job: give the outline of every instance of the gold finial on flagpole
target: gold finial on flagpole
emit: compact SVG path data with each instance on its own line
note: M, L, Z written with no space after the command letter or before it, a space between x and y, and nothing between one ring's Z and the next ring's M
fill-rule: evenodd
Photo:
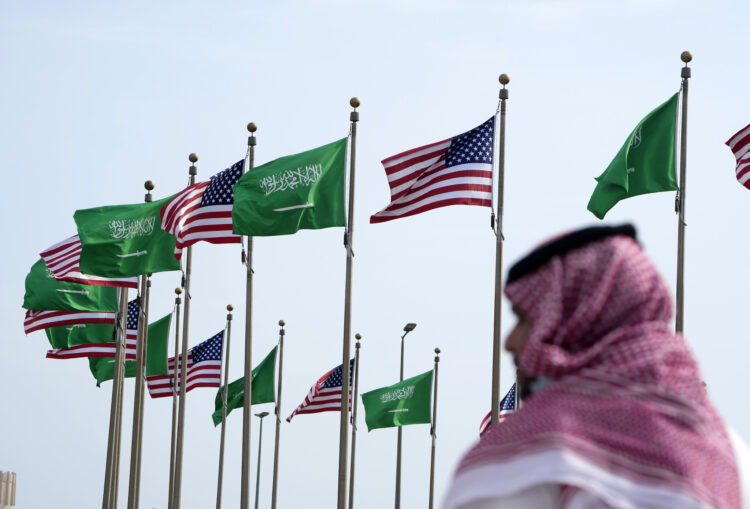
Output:
M692 59L692 53L689 51L683 51L681 54L681 60L687 65Z
M357 97L352 97L349 102L352 107L356 109L356 108L360 106L361 103L359 98Z
M499 81L503 86L504 88L510 81L510 79L508 74L507 74L504 73L499 76Z

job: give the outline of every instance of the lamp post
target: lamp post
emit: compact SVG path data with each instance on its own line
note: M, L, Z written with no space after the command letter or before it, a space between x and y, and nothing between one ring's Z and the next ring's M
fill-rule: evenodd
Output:
M402 438L402 429L399 425L397 432L397 452L396 475L395 502L395 509L400 509L401 474L401 460ZM403 381L404 377L404 339L408 333L415 329L417 323L407 323L404 327L404 332L401 338L401 348L400 371L400 381Z
M258 509L259 499L260 472L261 462L262 431L263 423L263 418L270 414L269 412L265 411L253 415L259 418L260 422L259 433L258 460L256 475L256 484L255 505L255 509Z

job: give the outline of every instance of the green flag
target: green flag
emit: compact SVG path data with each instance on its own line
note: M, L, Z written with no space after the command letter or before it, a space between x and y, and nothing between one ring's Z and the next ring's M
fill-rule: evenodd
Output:
M117 289L113 287L93 286L56 280L52 274L47 268L41 257L32 267L25 281L25 291L23 308L33 310L49 310L94 311L113 312L117 311Z
M431 406L432 378L433 370L427 372L386 387L374 390L360 395L365 409L365 419L369 432L373 429L431 422L430 410Z
M77 345L110 342L114 341L114 336L115 326L112 324L78 324L49 328L45 329L49 342L53 348L66 348Z
M275 362L277 347L274 347L266 357L256 368L252 370L252 405L275 402L274 381ZM227 416L233 409L243 407L244 403L244 377L242 377L229 384L227 394ZM218 389L215 401L215 410L212 415L212 418L215 426L221 423L222 419L222 399L224 387L223 386Z
M597 218L603 219L606 213L620 200L648 193L677 190L675 171L675 142L678 95L677 93L645 117L635 128L606 170L596 179L598 183L591 197L587 207Z
M139 204L100 207L76 211L74 215L82 247L80 258L80 272L87 274L115 278L132 276L180 269L180 262L174 256L176 237L161 229L160 209L172 198L168 197L161 200Z
M149 325L148 334L148 342L146 360L146 376L159 375L168 375L167 352L169 329L172 315L170 314ZM97 388L103 381L112 380L114 376L115 358L100 358L90 357L89 361L91 373L97 381ZM125 364L125 377L136 377L136 361L127 360Z
M238 235L269 236L291 234L301 229L318 229L345 225L344 203L346 138L309 151L280 158L250 170L242 176L234 187L234 203L232 211L233 232Z

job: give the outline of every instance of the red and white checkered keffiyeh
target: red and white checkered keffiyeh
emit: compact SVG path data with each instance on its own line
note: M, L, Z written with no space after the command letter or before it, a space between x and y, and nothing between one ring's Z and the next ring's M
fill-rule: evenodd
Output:
M566 506L568 492L588 491L615 507L703 507L739 509L741 502L737 467L727 433L702 384L696 363L683 337L674 333L670 325L672 306L668 288L636 241L624 235L601 239L553 258L540 268L507 285L505 292L510 301L534 321L520 361L520 369L532 376L553 381L526 400L518 412L490 430L465 456L458 467L445 507L459 507L473 499L499 497L543 482L563 486L562 506ZM526 472L502 471L502 465L526 465ZM540 458L536 464L528 458ZM497 473L509 474L497 479Z

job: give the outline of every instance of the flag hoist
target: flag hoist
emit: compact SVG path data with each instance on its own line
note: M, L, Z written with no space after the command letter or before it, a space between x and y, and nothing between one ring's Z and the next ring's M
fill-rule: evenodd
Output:
M348 408L350 373L350 358L351 302L353 251L354 213L354 202L357 122L359 121L359 112L355 110L361 105L360 100L354 96L350 101L350 106L354 109L350 113L350 161L348 208L348 219L346 223L344 238L344 243L346 250L346 267L343 335L342 366L342 379L339 456L337 509L346 509L347 497L348 432L349 416Z
M112 391L109 429L102 505L102 509L108 509L116 507L117 495L117 471L119 467L119 434L121 426L122 394L125 354L124 349L128 300L128 289L120 286L118 294L118 309L115 339L116 343L115 364Z
M678 246L677 269L676 298L676 319L675 328L678 333L682 333L684 329L684 255L685 233L686 173L687 118L688 96L688 81L691 76L691 68L687 65L692 59L692 54L688 51L683 51L680 56L685 65L681 70L682 109L681 126L680 168L679 188L675 205L678 216Z
M144 396L145 389L144 385L148 338L148 316L149 296L151 283L149 274L142 274L140 278L138 306L138 326L136 348L136 375L131 446L130 471L127 509L138 509L139 504L140 474L142 443ZM153 202L151 192L155 187L151 180L145 182L144 186L147 191L144 200L147 203Z
M179 413L177 427L177 434L173 475L169 477L174 479L173 486L173 492L170 492L169 509L176 509L180 508L181 496L182 464L184 435L186 386L189 330L189 319L191 298L190 289L190 284L192 265L192 246L187 246L183 279L183 285L185 296L181 357L175 355L175 372L177 364L180 366L179 395ZM197 154L191 153L188 158L191 163L189 170L189 186L194 185L198 168L194 165L198 160ZM182 360L178 364L178 359Z
M252 317L253 275L252 258L253 250L253 236L247 235L246 251L243 250L242 260L246 267L245 357L244 370L243 432L242 453L241 490L240 509L250 509L250 472L251 432L252 380ZM254 154L257 141L254 134L257 130L257 123L251 122L246 126L249 133L247 144L246 163L243 170L249 172L254 166Z
M276 400L274 410L276 420L274 456L272 490L272 495L271 508L276 509L277 498L278 476L280 441L282 386L283 352L283 346L285 334L284 326L286 322L282 319L277 323L280 327L279 333L278 354L279 352L278 363L278 378L276 396Z
M360 346L360 341L362 337L360 333L356 333L355 338L357 341L355 345L354 378L354 392L352 402L352 416L351 420L352 430L350 461L349 500L348 509L353 509L354 505L354 486L355 464L356 442L357 423L358 393L359 365Z
M171 436L169 486L168 507L172 508L172 499L174 491L174 469L176 453L177 428L178 412L178 405L177 390L179 378L179 371L173 368L172 393L172 419ZM182 289L178 287L174 290L176 295L175 300L175 335L174 358L179 358L180 346L179 342L180 330L180 310Z
M217 498L216 507L220 509L221 507L223 476L224 450L225 446L225 426L226 422L229 379L230 344L231 336L231 327L233 306L230 303L226 308L228 312L226 319L226 343L224 347L224 386L221 390L222 400L222 414L218 474Z
M504 237L503 230L504 184L505 156L505 134L506 102L508 98L508 91L506 87L510 80L508 74L501 74L499 78L502 87L499 93L499 117L500 127L498 137L499 141L498 146L497 197L497 213L493 214L492 225L496 238L495 280L492 370L491 412L492 416L490 426L495 425L498 421L499 404L501 391L500 364L502 347L501 342L501 330L502 318L501 314L502 302L502 262ZM496 113L495 122L499 119Z

